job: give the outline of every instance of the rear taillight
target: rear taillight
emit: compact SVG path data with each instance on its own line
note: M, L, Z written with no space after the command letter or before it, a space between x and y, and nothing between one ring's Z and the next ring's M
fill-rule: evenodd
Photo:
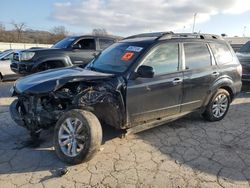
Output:
M240 76L242 76L242 66L240 65L237 66L237 71Z

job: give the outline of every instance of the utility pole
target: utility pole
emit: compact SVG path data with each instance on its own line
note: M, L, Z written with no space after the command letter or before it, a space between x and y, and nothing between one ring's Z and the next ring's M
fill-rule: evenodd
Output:
M244 26L243 33L243 37L247 36L246 35L246 26Z
M197 13L198 12L194 13L193 20L193 27L192 32L193 34L195 30L195 26Z

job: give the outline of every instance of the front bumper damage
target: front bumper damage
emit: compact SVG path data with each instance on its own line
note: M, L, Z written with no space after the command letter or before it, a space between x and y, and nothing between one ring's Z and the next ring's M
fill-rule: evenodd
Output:
M20 126L25 127L25 124L24 120L18 111L18 107L20 106L18 100L19 99L15 99L11 104L9 108L10 113L12 120L14 120L15 123Z
M115 127L119 129L125 124L125 109L123 97L124 87L122 79L111 80L104 82L102 80L96 81L89 81L72 83L68 83L59 89L47 93L39 94L20 93L19 87L15 85L12 91L12 95L18 97L18 99L14 100L10 107L10 113L13 120L19 125L24 127L30 131L33 132L55 126L56 123L62 114L72 109L82 109L90 111L95 114L100 121L104 123Z
M51 107L44 107L45 103L44 100L46 100L45 98L43 99L39 96L18 96L18 99L15 99L11 104L9 108L11 117L15 122L18 125L24 127L30 131L35 132L41 129L41 128L45 129L51 126L51 124L55 123L59 118L63 111L57 110L53 107L50 112L50 110L47 110Z

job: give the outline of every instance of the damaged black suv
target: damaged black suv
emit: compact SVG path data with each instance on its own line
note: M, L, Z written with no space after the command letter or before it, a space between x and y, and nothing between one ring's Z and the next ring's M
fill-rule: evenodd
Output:
M12 89L13 95L18 97L10 106L11 116L16 123L28 129L32 135L38 135L40 130L50 127L55 127L54 136L54 147L59 158L71 164L76 164L89 159L98 151L102 141L102 130L101 123L113 126L118 129L123 129L129 132L135 132L171 121L189 113L198 110L208 121L217 121L223 119L226 114L233 99L241 91L241 67L231 47L218 36L202 34L177 34L168 32L134 35L110 46L102 52L89 64L84 68L74 67L51 70L25 77L17 81Z

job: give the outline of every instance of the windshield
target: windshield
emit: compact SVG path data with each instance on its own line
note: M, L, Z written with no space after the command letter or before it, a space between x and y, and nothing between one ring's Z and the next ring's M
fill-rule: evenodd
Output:
M144 51L144 48L140 46L131 45L127 43L115 43L109 47L105 50L87 66L88 69L97 70L97 71L115 73L120 73L125 72L132 63L133 61L137 59L140 54Z
M74 37L69 37L65 38L61 40L52 46L52 48L68 48L68 46L72 44L73 40L74 42L76 38Z
M244 53L250 53L250 41L249 41L240 48L239 52Z

